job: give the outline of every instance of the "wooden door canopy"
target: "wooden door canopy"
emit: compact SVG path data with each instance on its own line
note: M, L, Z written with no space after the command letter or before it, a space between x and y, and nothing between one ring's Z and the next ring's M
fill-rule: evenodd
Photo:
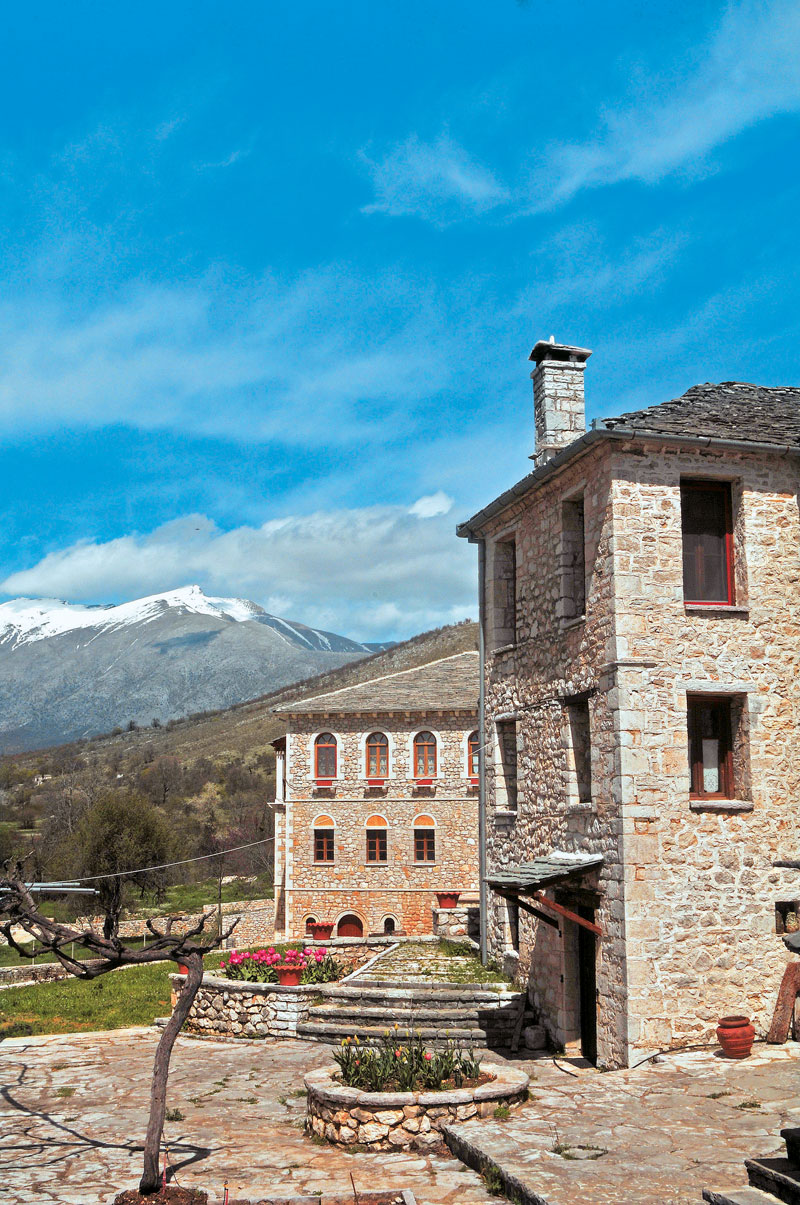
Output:
M532 896L539 904L550 909L566 919L586 929L599 937L603 937L603 932L600 926L557 903L547 898L538 892L534 892Z

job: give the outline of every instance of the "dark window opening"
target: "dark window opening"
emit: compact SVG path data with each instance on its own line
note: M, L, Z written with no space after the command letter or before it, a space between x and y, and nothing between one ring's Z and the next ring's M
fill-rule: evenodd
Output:
M393 917L388 917L384 919L383 926L383 931L384 935L390 935L395 933L396 927L396 923Z
M334 862L334 830L326 828L315 828L314 833L314 862Z
M584 499L580 498L566 501L562 505L562 597L561 618L567 620L584 616L586 601L586 573Z
M311 926L316 923L316 919L313 915L306 918L305 925L305 932L307 935L311 934Z
M781 934L797 932L800 928L800 901L776 901L775 906L776 932Z
M415 862L431 862L435 861L435 829L431 828L414 828L414 858Z
M733 605L734 600L733 550L731 484L724 482L683 481L681 485L681 512L683 551L683 574L684 600L688 603Z
M733 764L731 700L698 696L688 696L687 701L689 756L691 772L691 796L697 799L720 798L730 799L735 798Z
M387 861L388 854L387 835L386 829L378 828L368 828L366 838L366 860L370 863L382 863Z
M504 720L497 722L498 749L500 764L500 773L496 791L498 804L503 809L511 811L516 810L518 801L517 790L517 720Z
M497 648L516 643L517 633L517 581L516 542L511 539L496 542L494 549L494 564L492 610L493 618L493 647Z
M320 779L331 779L336 777L337 771L337 745L336 738L330 733L322 733L315 740L315 778Z
M572 753L577 791L577 797L580 802L590 802L592 798L591 745L590 713L588 700L578 700L568 704L568 712Z

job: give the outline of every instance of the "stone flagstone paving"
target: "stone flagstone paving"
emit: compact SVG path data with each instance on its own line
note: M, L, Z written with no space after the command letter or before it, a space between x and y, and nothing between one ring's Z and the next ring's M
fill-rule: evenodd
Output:
M549 1205L698 1205L703 1187L719 1189L747 1184L744 1157L785 1152L780 1135L781 1126L800 1124L800 1044L792 1043L779 1047L758 1044L749 1060L730 1061L713 1051L664 1056L660 1062L603 1075L590 1068L574 1076L558 1071L553 1061L525 1065L532 1076L531 1099L505 1122L467 1122L450 1128L457 1141L470 1147L515 1180L523 1201L544 1201Z
M697 1205L703 1186L722 1187L745 1183L743 1158L779 1150L781 1124L800 1124L799 1045L756 1047L753 1058L737 1064L707 1053L666 1056L660 1064L602 1075L590 1069L571 1076L547 1058L519 1063L534 1076L533 1099L504 1122L466 1123L456 1129L550 1205ZM180 1038L174 1052L168 1104L185 1116L166 1124L167 1145L180 1184L206 1188L212 1205L221 1202L225 1178L233 1198L350 1190L350 1171L358 1189L410 1187L420 1205L485 1205L493 1200L478 1175L450 1157L410 1153L350 1154L311 1142L302 1132L306 1101L299 1094L303 1070L331 1061L328 1048L299 1042L216 1043ZM110 1202L119 1189L135 1185L140 1171L140 1143L146 1121L150 1072L157 1035L153 1030L134 1030L10 1040L0 1044L3 1090L0 1106L0 1186L3 1205L49 1202L70 1205ZM580 1147L599 1147L609 1152L596 1160ZM738 1107L756 1099L760 1107Z

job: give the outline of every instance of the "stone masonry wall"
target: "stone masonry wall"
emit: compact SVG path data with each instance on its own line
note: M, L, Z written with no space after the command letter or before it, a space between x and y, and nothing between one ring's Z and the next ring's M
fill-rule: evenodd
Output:
M275 878L285 875L285 887L281 901L286 937L302 936L308 916L336 922L347 912L360 917L366 933L382 931L385 918L393 917L396 927L410 934L431 934L436 890L477 891L478 846L477 841L478 791L467 775L467 735L477 728L477 716L447 713L401 717L389 714L370 716L294 717L287 738L287 804L282 836L286 859ZM427 729L437 734L438 774L431 787L417 786L412 777L411 745L415 732ZM316 786L313 775L313 741L320 731L332 731L338 740L338 777L330 788ZM367 734L381 730L390 741L389 777L384 787L368 787L363 753ZM420 815L432 815L436 825L436 861L429 863L414 863L413 820ZM315 817L329 815L335 822L335 862L314 864L313 835ZM388 823L387 863L366 863L366 820L379 815Z
M762 1034L768 1025L787 954L775 930L775 903L798 898L798 872L773 868L773 860L798 856L800 834L796 802L800 785L800 715L797 691L800 626L800 533L797 462L791 459L603 443L494 520L487 531L488 600L492 599L492 538L517 541L517 640L511 649L490 651L487 660L487 738L491 744L492 716L517 714L519 738L519 809L510 816L497 809L499 758L490 747L487 769L490 868L557 850L601 851L605 865L576 889L555 894L562 903L593 905L604 936L597 942L598 1062L615 1066L659 1047L710 1040L719 1014L748 1011ZM687 607L683 601L680 475L731 480L735 517L736 607ZM520 973L556 1042L578 1037L577 968L574 926L562 921L558 931L520 914ZM689 801L686 693L728 693L742 714L736 745L737 799L712 806ZM584 494L587 598L585 619L565 620L561 503ZM577 800L566 701L588 696L592 750L592 800ZM496 954L508 948L511 938L505 902L491 896L490 943Z
M261 1038L265 1037L288 1038L297 1036L297 1025L308 1018L310 1004L319 991L314 985L291 987L274 984L245 983L205 974L184 1029L190 1034L207 1037ZM185 976L171 975L173 990L178 998L185 985Z
M229 924L238 917L239 922L227 944L232 947L242 947L272 942L274 938L274 919L275 905L272 899L262 899L222 903L223 923ZM125 938L143 937L148 938L152 936L146 925L146 918L136 917L129 920L120 921L119 936ZM185 913L178 916L171 932L178 935L185 933L198 924L203 912ZM102 931L104 916L98 915L91 917L81 917L76 922L77 927L91 927ZM154 924L158 927L163 918L152 917ZM204 911L208 913L213 908L210 904Z

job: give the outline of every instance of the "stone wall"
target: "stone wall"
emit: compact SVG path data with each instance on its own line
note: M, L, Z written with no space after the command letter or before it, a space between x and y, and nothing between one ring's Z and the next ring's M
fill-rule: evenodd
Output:
M372 716L293 717L287 739L287 808L277 816L276 884L280 884L277 906L285 937L302 936L307 917L336 922L347 912L360 918L365 933L382 932L387 917L408 934L431 934L436 890L477 891L477 833L478 793L467 772L467 737L477 726L477 716L448 713L400 717L389 713ZM411 749L414 734L426 728L437 734L437 776L429 788L414 782ZM318 787L313 777L313 742L320 731L333 731L338 743L338 776L330 787ZM389 777L383 787L370 787L365 774L364 747L367 734L381 730L389 737ZM414 859L414 819L421 815L433 816L436 828L436 861L417 864ZM335 824L335 862L314 864L313 825L318 816L330 816ZM387 820L387 862L366 862L366 820L377 815Z
M226 979L206 973L184 1028L186 1033L202 1037L262 1038L267 1037L288 1038L297 1036L297 1024L307 1019L310 1003L319 992L314 985L291 987L274 984L245 983ZM173 974L171 978L175 994L178 998L185 985L185 976Z
M222 903L223 922L228 925L237 917L239 922L227 944L232 947L249 947L255 945L265 945L274 942L274 902L271 898ZM146 917L137 917L119 922L119 936L123 939L141 937L148 938L152 936L146 925ZM178 935L185 933L198 924L204 912L178 914L172 932ZM79 917L76 922L76 927L89 927L102 931L104 918L101 914L93 917ZM212 926L216 918L216 905L209 904L203 911L207 914L213 911ZM157 928L165 917L151 917Z
M372 1093L346 1087L337 1079L338 1067L334 1064L307 1073L304 1080L307 1091L307 1118L311 1132L339 1146L363 1145L373 1150L423 1148L440 1143L444 1126L478 1117L491 1116L499 1103L511 1105L526 1100L529 1076L516 1067L482 1063L482 1070L493 1075L491 1081L477 1087L446 1091Z
M474 942L479 942L480 928L479 905L461 906L451 909L444 909L435 906L433 910L433 932L438 937L455 940L468 938Z
M604 933L597 945L599 1063L614 1067L655 1049L710 1040L720 1014L748 1012L761 1035L768 1026L788 954L775 930L775 903L798 897L798 872L773 867L775 859L796 857L800 843L800 705L796 688L800 655L800 528L796 461L787 458L608 441L594 447L487 524L487 632L493 632L493 541L517 544L516 639L511 647L488 649L487 671L489 866L499 868L557 850L600 852L604 865L573 888L550 894L568 907L589 906ZM683 603L680 476L731 480L735 514L736 606L694 607ZM520 975L555 1042L570 1042L579 1036L577 929L566 920L556 930L521 912L519 919ZM686 693L719 693L734 697L743 717L736 749L737 799L705 803L689 799ZM569 618L563 504L584 496L586 573L586 617ZM591 737L591 799L579 799L567 706L577 697L588 701ZM503 810L502 768L492 717L516 717L518 757L518 810ZM499 955L513 943L513 919L504 900L490 896L490 946Z

